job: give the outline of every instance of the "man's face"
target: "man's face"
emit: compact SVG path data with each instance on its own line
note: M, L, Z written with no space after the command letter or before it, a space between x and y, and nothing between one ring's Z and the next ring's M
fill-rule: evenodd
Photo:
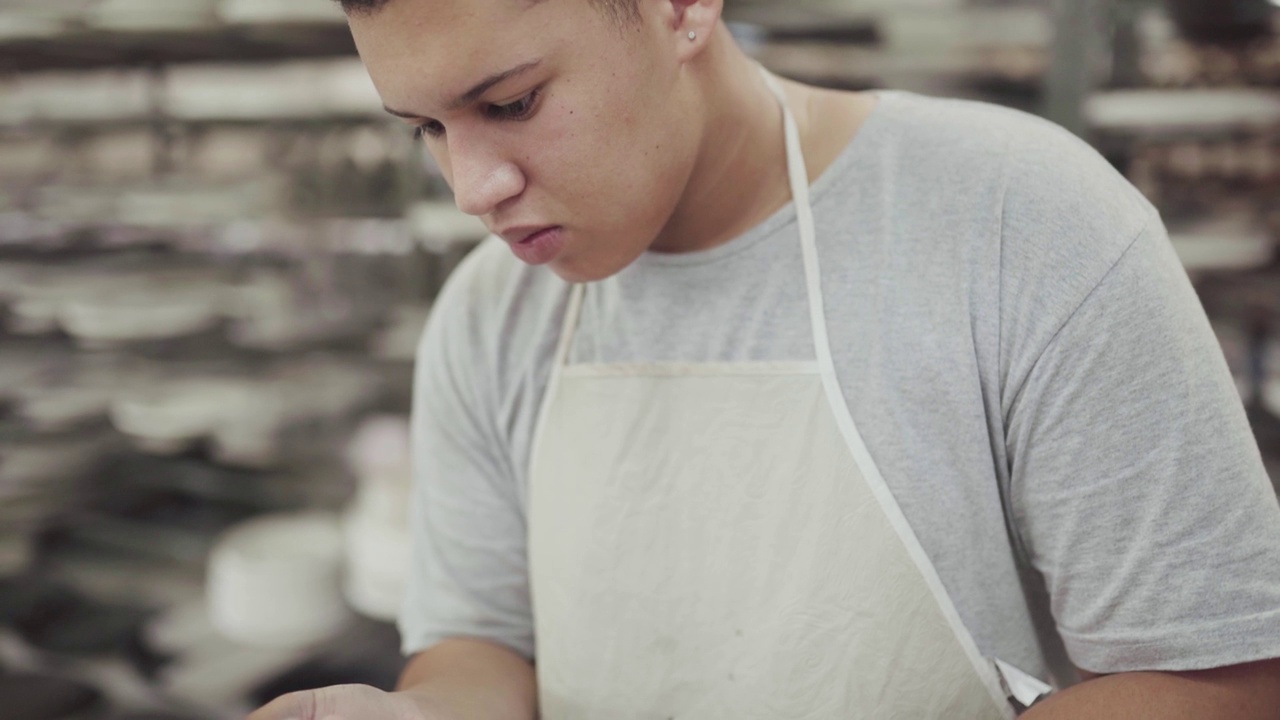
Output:
M698 139L678 80L681 67L663 3L642 1L643 23L622 27L583 0L392 0L382 11L351 17L351 29L364 62L387 108L423 129L423 139L453 190L459 208L484 220L491 231L504 236L518 256L530 263L548 262L553 270L570 281L602 280L626 267L652 244L672 214L691 173ZM469 90L515 71L469 98ZM534 231L555 228L521 242Z

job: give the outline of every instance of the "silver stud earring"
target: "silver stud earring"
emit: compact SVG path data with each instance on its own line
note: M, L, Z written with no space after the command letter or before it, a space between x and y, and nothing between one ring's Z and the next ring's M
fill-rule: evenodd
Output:
M693 41L697 39L697 33L694 31L690 31L688 34L688 40Z

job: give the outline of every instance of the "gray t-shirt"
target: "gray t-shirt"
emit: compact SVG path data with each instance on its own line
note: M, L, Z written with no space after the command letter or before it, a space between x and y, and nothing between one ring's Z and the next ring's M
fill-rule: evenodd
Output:
M1280 511L1219 347L1154 208L1085 143L1045 121L995 106L883 91L880 104L848 148L812 187L830 339L840 383L865 442L981 650L1039 676L1070 682L1068 658L1089 671L1194 670L1280 656ZM453 636L486 638L535 656L526 561L527 472L532 438L570 288L546 269L522 266L499 240L489 240L460 267L443 292L420 348L415 397L414 561L401 629L408 654ZM647 254L619 275L589 286L573 358L577 362L723 362L813 360L795 208L788 206L738 239L708 251L677 255Z

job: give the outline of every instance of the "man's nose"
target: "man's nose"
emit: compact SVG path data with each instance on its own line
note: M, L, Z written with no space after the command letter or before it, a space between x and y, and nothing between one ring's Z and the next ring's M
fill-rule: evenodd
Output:
M470 215L481 217L492 214L506 201L522 194L525 184L524 175L514 163L505 159L492 148L462 139L455 141L450 141L449 148L449 162L452 178L451 183L457 206L460 210Z

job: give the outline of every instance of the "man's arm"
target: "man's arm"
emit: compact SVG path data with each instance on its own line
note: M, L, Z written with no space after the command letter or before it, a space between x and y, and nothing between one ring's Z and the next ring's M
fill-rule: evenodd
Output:
M537 714L535 675L532 665L512 650L485 641L457 639L444 641L413 657L402 675L398 692L387 693L368 686L346 685L293 693L279 698L249 716L248 720L534 720Z
M1024 720L1244 720L1280 720L1280 659L1197 672L1171 673L1126 673L1100 677L1094 676L1082 683L1046 700L1023 715Z
M411 659L400 679L399 691L414 700L428 720L439 718L450 720L535 720L537 704L535 672L533 666L516 652L496 644L478 640L455 639L445 641Z
M1007 388L1006 443L1010 463L1009 508L1014 536L1047 588L1052 614L1069 655L1078 666L1115 676L1086 683L1054 703L1070 710L1075 702L1140 703L1165 695L1186 710L1181 690L1222 692L1216 680L1242 680L1263 670L1189 674L1203 669L1251 665L1280 653L1280 508L1219 345L1160 223L1153 214L1148 225L1085 296L1066 320L1050 323L1055 333L1042 351L1037 341L1017 378L1023 379Z

